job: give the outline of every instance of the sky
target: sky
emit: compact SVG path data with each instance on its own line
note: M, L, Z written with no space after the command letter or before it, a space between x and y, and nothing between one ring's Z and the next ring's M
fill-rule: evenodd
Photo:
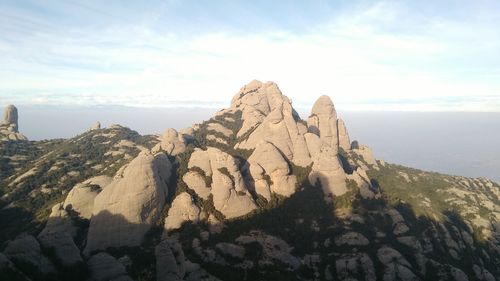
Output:
M83 1L74 0L56 1L0 0L0 104L33 105L95 106L110 105L141 107L201 107L218 108L227 106L232 96L245 84L254 79L277 82L284 94L291 98L295 106L307 108L321 95L329 95L339 109L361 111L453 111L500 112L500 1L319 1L236 1L207 0Z

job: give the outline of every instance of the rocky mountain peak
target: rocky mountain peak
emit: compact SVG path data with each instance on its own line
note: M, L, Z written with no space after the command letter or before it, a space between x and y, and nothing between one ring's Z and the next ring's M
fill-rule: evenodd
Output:
M0 141L15 140L26 140L25 136L19 133L18 118L18 112L17 108L13 105L9 105L5 107L2 124L0 122Z
M7 105L4 111L3 124L7 124L14 125L16 131L17 133L18 123L18 112L17 108L13 105Z
M330 146L335 149L337 149L339 145L337 117L336 111L332 101L328 96L322 95L314 104L311 113L307 121L308 127L308 131L315 134L319 136L322 142L323 143Z
M323 95L316 101L306 122L297 115L291 103L275 83L253 80L239 90L228 108L217 112L213 118L179 131L168 129L161 135L144 136L118 125L88 131L69 140L0 143L0 190L0 245L6 243L0 254L0 280L6 270L22 272L28 263L35 271L25 272L34 280L49 280L38 278L38 274L61 277L53 280L155 280L247 280L453 280L477 280L498 281L500 260L499 253L500 185L484 179L472 179L426 172L391 164L375 159L370 148L356 141L350 142L346 124L338 118L332 99ZM17 109L6 110L2 132L16 136L12 124L17 122ZM45 225L32 226L26 211L37 215L37 221L47 220ZM18 235L28 228L30 236Z
M263 83L257 80L254 80L241 88L239 92L233 97L231 104L231 108L244 110L246 108L250 108L258 111L263 115L267 115L275 109L282 109L284 103L291 105L290 99L283 95L277 84L273 82L269 82Z

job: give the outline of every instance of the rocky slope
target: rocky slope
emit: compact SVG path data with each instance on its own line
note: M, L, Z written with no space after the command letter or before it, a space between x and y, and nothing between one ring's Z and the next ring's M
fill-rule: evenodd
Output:
M0 279L13 280L437 280L500 280L500 185L488 180L444 175L407 168L375 159L370 147L350 140L346 124L338 117L330 97L322 96L316 101L307 120L302 120L275 83L251 81L235 95L229 108L217 112L211 119L180 131L168 128L162 136L142 136L120 125L102 129L100 124L73 139L30 142L18 137L1 142L1 230Z

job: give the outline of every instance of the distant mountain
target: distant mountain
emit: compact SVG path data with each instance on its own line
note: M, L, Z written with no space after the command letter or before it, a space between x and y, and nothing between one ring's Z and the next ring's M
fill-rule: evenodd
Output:
M0 251L0 280L458 280L500 280L500 185L487 179L451 176L408 168L375 159L370 148L350 139L345 122L338 117L330 97L322 96L316 101L307 120L302 120L275 83L251 81L235 95L229 108L217 112L211 119L179 131L168 128L162 136L143 136L118 124L102 129L99 123L75 138L28 142L17 130L17 111L8 106L0 143Z

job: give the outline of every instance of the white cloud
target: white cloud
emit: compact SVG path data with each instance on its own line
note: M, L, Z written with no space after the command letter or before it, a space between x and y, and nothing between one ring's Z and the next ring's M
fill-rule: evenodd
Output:
M276 81L284 93L300 104L311 104L318 95L329 94L339 108L359 110L459 110L500 111L500 103L487 98L468 103L446 105L445 97L496 97L500 96L499 62L495 57L492 66L477 73L478 66L473 60L481 61L493 51L498 51L500 47L499 39L480 42L466 42L470 39L499 37L499 32L492 26L439 20L428 20L423 31L408 33L391 32L386 29L401 17L401 6L381 3L356 16L346 16L312 28L301 34L281 32L246 34L240 33L211 33L192 35L167 34L142 26L113 27L89 33L83 30L70 30L66 35L42 32L26 38L14 48L6 42L0 42L1 60L6 63L0 67L0 94L13 102L104 104L108 103L141 106L166 106L184 101L227 103L243 84L255 78ZM411 98L408 104L383 103L399 98ZM485 51L477 59L477 49ZM43 93L53 93L52 99ZM434 102L435 98L441 98L441 102Z

